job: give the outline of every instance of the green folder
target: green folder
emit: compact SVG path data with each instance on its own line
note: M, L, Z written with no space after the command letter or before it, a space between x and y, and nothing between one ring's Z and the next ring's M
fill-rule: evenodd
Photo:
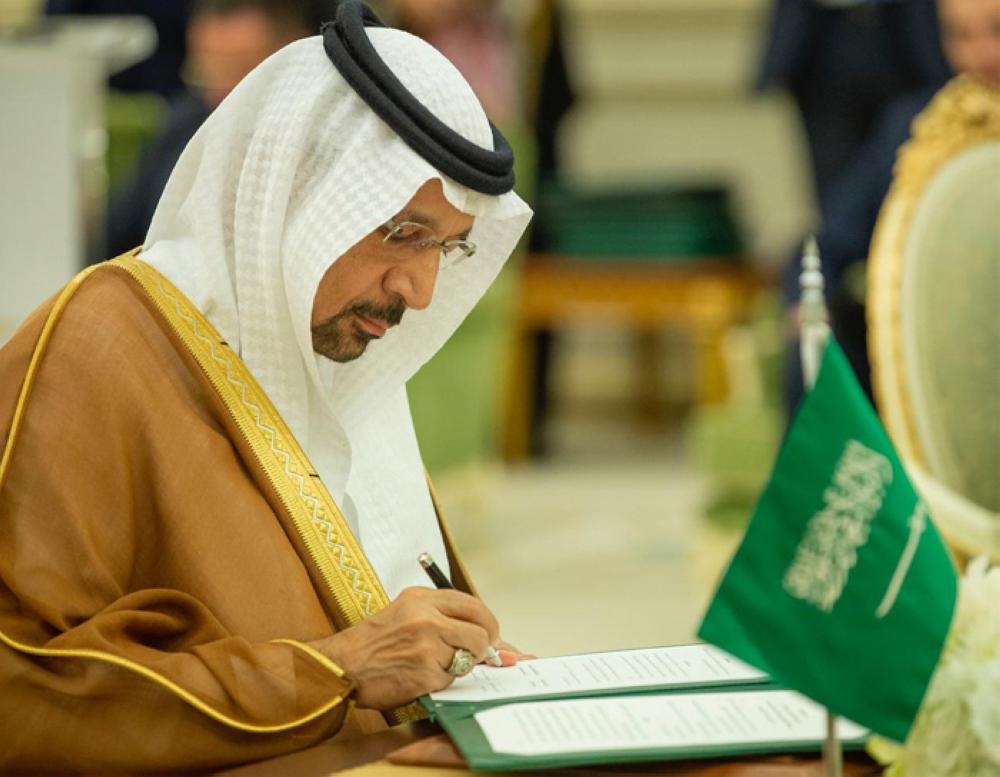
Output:
M691 682L683 677L646 685L633 676L617 689L605 679L600 688L561 689L550 694L522 692L518 697L469 700L436 700L425 696L420 700L433 718L443 727L472 768L485 771L545 768L577 765L689 759L776 753L820 751L826 722L823 711L799 694L777 687L766 676L760 675L737 681L724 677ZM664 648L569 656L541 661L601 660L605 656L628 659L656 649L658 656L688 655L699 648L723 653L709 646L675 646ZM840 721L841 744L846 749L863 749L868 731L847 721ZM475 671L481 674L510 671L483 667ZM539 745L539 740L560 740L550 748Z

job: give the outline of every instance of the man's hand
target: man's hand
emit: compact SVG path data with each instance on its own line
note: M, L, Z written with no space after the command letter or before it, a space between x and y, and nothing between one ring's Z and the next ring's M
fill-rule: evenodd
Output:
M311 644L342 668L347 676L357 683L357 706L385 710L408 703L418 696L447 687L456 679L447 672L457 647L469 650L477 664L485 658L488 646L499 642L499 628L496 618L479 599L463 592L415 587L406 589L384 609L357 625Z

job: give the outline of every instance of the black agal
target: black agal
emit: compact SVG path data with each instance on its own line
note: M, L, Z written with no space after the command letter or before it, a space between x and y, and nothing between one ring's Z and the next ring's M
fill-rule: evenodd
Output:
M446 125L411 94L380 57L365 32L365 26L381 27L385 26L366 5L356 0L346 0L338 5L334 21L323 24L322 31L325 51L333 64L371 109L390 126L407 145L441 172L467 187L486 194L497 195L510 191L514 186L513 153L509 144L491 122L494 150L476 145Z

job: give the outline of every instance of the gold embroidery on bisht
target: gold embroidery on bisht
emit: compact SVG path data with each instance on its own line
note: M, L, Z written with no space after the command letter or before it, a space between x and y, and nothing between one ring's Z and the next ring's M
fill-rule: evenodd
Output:
M138 281L194 356L223 401L262 466L342 612L348 625L354 625L388 605L388 597L339 509L286 424L250 372L210 323L165 276L130 253L115 260L115 264ZM384 713L389 721L396 724L425 718L427 713L418 704L412 704Z
M165 277L148 264L129 254L114 262L138 281L195 357L246 438L289 514L349 625L354 625L388 605L388 597L335 502L320 479L313 477L315 470L281 417L247 368L210 323ZM396 724L425 718L427 713L419 705L411 704L386 713L387 719Z
M260 725L239 720L218 710L179 684L144 665L115 654L93 649L39 647L14 638L0 631L0 643L17 652L39 657L88 659L119 667L143 677L168 690L204 714L220 723L243 731L259 733L281 732L296 728L324 714L343 702L345 698L340 694L309 713L286 723L274 725ZM38 369L57 323L69 302L86 279L106 265L95 265L77 274L64 288L50 311L34 349L15 409L8 437L0 458L0 488L3 485ZM341 677L344 672L329 659L319 656L309 647L293 640L283 640L310 655L328 670ZM130 258L137 249L118 259Z
M245 365L225 343L209 321L161 274L145 262L127 255L114 262L139 282L192 353L223 401L257 457L331 591L348 624L353 625L386 606L388 598L339 509L320 479L311 476L315 470L281 417Z

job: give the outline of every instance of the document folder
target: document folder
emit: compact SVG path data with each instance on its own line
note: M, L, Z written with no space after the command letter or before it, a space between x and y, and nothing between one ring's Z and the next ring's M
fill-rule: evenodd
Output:
M819 751L825 735L825 710L799 694L775 686L767 676L710 645L676 646L559 657L520 662L517 667L502 669L480 666L445 691L420 699L434 720L440 723L473 769L508 770L593 764ZM845 749L863 748L869 731L848 721L838 721L838 733Z

